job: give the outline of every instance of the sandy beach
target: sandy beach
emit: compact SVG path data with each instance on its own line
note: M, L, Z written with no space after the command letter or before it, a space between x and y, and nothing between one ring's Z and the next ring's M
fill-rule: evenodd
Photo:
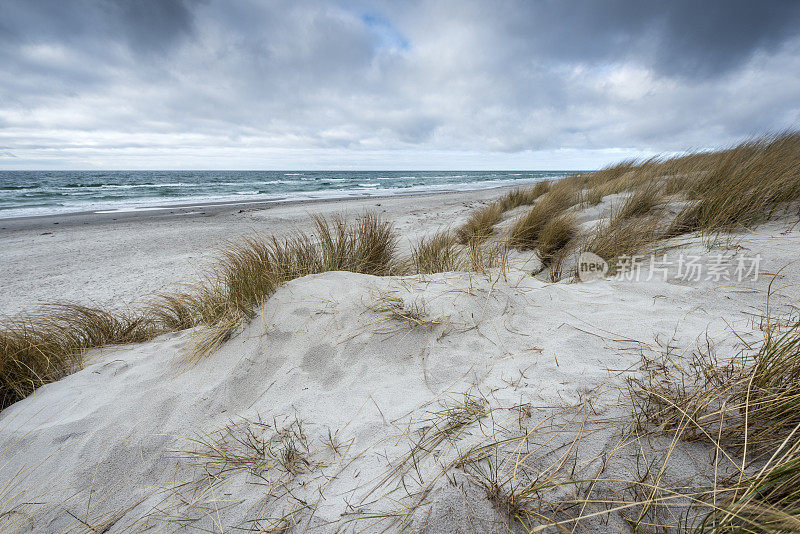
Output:
M0 0L0 534L800 534L800 0L707 0L703 2L461 1Z
M800 228L794 215L780 215L746 230L711 234L685 231L660 241L659 255L642 256L641 270L580 282L574 263L578 250L601 250L595 242L566 246L558 263L542 252L553 220L587 236L603 236L606 228L635 229L638 236L652 214L678 221L687 205L671 192L647 203L650 215L627 216L644 193L607 191L621 174L607 178L577 177L522 196L507 189L296 204L201 206L138 213L86 214L2 222L4 313L35 310L36 304L62 300L123 311L137 307L146 296L195 279L214 266L220 245L241 235L273 235L281 239L301 231L318 241L311 214L353 222L371 212L395 231L398 259L418 254L427 240L489 221L489 234L472 234L459 268L383 276L335 270L288 279L226 330L209 351L194 356L198 342L218 325L175 328L146 342L90 348L73 374L44 386L0 413L3 524L10 530L131 532L254 529L261 531L374 532L409 530L431 532L523 532L538 524L544 533L574 526L593 532L626 531L633 515L668 522L670 494L641 497L636 488L703 488L737 472L736 459L720 461L716 444L678 437L681 431L648 423L655 389L680 377L682 385L716 373L734 373L736 356L758 350L766 332L795 320L800 272ZM533 250L519 241L542 210L553 211ZM503 241L517 244L496 262L474 259ZM658 473L641 472L643 457L658 466ZM597 202L587 202L591 188L602 193ZM556 205L566 191L574 201Z
M282 236L299 229L308 230L311 213L326 216L339 213L349 215L372 211L392 221L402 236L401 245L407 252L408 244L422 235L461 224L466 214L486 200L497 197L510 187L474 191L396 196L380 198L344 199L283 203L215 203L150 210L108 213L87 213L0 220L0 246L3 250L0 271L4 283L0 314L10 315L33 310L40 304L61 301L120 308L133 304L136 299L181 282L194 282L224 241L255 233Z

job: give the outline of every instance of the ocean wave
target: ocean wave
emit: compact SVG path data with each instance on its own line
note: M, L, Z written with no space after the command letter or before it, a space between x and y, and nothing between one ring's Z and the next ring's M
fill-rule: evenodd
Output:
M287 202L298 200L399 195L443 191L464 191L527 183L562 176L566 173L505 173L495 172L448 174L439 172L386 176L391 173L342 171L320 174L307 174L301 179L284 177L303 173L266 172L262 174L254 173L168 173L140 175L133 173L107 173L102 181L111 181L116 177L121 183L94 183L99 175L90 173L85 180L73 173L23 173L22 177L0 174L0 218L119 209L130 210L198 203L264 201ZM132 178L140 178L137 183L123 183ZM164 179L165 183L157 183L159 179Z
M36 186L35 187L25 186L0 186L0 191L18 191L33 190L40 189L40 187Z

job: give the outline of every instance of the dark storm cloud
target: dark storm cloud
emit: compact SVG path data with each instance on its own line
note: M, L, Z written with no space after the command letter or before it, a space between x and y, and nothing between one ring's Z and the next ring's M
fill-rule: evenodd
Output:
M19 156L14 161L72 161L74 165L179 165L182 158L209 157L215 166L247 157L255 165L271 164L271 155L304 149L340 162L377 161L365 154L403 154L406 166L424 165L428 154L453 152L520 154L566 149L590 152L611 148L634 153L714 145L765 131L795 126L800 122L800 2L691 1L479 1L459 0L392 2L297 0L292 1L152 0L0 0L0 147Z
M103 44L121 39L135 51L164 51L192 30L192 8L198 4L193 0L72 0L4 0L2 7L3 16L0 20L0 41L5 45L16 43L59 42L78 47L86 46L102 48Z
M559 60L585 62L630 59L652 67L662 74L693 77L719 75L737 67L751 58L755 51L774 52L786 39L796 35L800 24L800 3L795 0L778 0L766 2L747 0L673 0L669 1L627 0L573 0L524 3L520 12L517 5L501 4L505 16L509 16L511 34L530 34L531 50Z

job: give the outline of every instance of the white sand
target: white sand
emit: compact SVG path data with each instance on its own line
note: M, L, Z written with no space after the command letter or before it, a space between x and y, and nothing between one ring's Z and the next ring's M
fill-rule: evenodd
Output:
M421 233L434 232L441 227L458 225L470 210L485 200L499 196L504 189L380 198L372 198L271 205L268 209L248 209L241 213L238 207L214 210L199 207L184 215L152 216L151 212L143 212L138 216L116 220L107 216L97 223L98 216L50 217L13 227L0 221L0 226L10 226L0 232L0 277L3 281L0 315L10 315L35 309L39 305L59 300L105 307L125 307L138 298L180 282L195 280L214 256L217 248L228 239L257 232L280 236L309 226L309 214L331 215L337 213L354 215L368 211L378 213L394 222L406 245Z
M93 351L84 370L45 387L0 414L0 523L34 531L114 532L205 529L224 533L239 528L278 526L282 517L302 531L395 531L406 525L435 532L515 531L474 473L484 463L456 463L473 446L531 432L530 439L512 442L504 450L542 451L523 458L531 465L518 476L528 482L532 474L579 478L599 473L598 455L615 443L629 417L629 407L619 406L625 370L635 370L642 352L673 347L676 357L711 338L720 354L737 350L733 328L747 339L757 340L769 276L743 282L686 282L601 280L583 284L545 283L513 268L505 273L445 273L422 277L385 278L335 272L301 278L282 287L241 334L193 368L181 369L178 364L194 333L169 334L146 344ZM128 298L138 289L154 289L186 272L177 266L206 258L212 236L225 235L226 226L210 224L203 235L186 236L176 221L163 229L163 241L156 245L131 227L121 248L144 246L126 276L112 273L123 261L101 244L90 244L107 251L99 269L85 276L102 280L106 291L120 281L113 298ZM762 271L774 273L786 265L774 287L773 310L793 303L800 272L800 230L772 222L728 242L711 244L696 238L681 250L705 257L762 254ZM381 201L400 228L413 234L452 222L466 213L463 201L451 197L421 202ZM672 476L701 476L710 469L708 453L699 446L676 452ZM217 440L216 450L250 451L249 470L222 469L199 440ZM254 451L234 441L249 436L285 461L289 442L303 454L288 474L266 450ZM267 216L272 226L297 223L298 213L270 211L245 214L242 229ZM627 529L617 513L585 523L587 529L607 533ZM583 426L585 434L564 468L557 445L570 441ZM407 324L389 316L392 306L411 311L426 324ZM62 289L71 297L101 300L102 290L93 293L68 285ZM39 282L18 274L11 284L33 292ZM67 236L52 257L70 257ZM40 272L57 272L42 252ZM623 477L630 461L605 473ZM551 434L553 423L571 429L566 435ZM97 239L112 243L114 230L103 230ZM146 269L148 254L154 254L157 274ZM79 270L98 260L89 254ZM233 424L227 436L212 432ZM19 299L5 307L20 310ZM590 409L580 401L594 397Z

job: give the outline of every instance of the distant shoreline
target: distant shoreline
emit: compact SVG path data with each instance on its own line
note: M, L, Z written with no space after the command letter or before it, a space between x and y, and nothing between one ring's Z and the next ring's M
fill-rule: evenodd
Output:
M291 202L247 202L202 204L143 211L112 213L81 213L0 220L0 246L3 250L0 274L4 281L4 295L0 315L16 315L55 300L119 309L141 297L183 282L198 280L226 241L245 235L261 234L281 237L291 235L298 230L310 231L313 214L328 218L341 215L351 220L360 214L373 213L394 224L402 239L399 245L405 252L415 236L462 224L471 210L494 200L513 187L379 197L311 200Z
M141 212L201 206L278 203L335 199L367 198L488 189L511 185L523 186L546 179L560 178L570 171L527 171L522 173L449 171L412 173L402 171L285 173L269 171L249 173L225 173L182 171L169 172L42 172L0 174L0 220L23 219L52 215Z
M509 185L463 190L459 189L401 192L383 195L346 196L312 199L275 199L187 203L147 206L148 207L114 210L90 210L77 212L0 218L0 231L51 228L55 225L66 227L79 225L111 223L119 221L129 221L163 219L175 219L195 216L208 217L221 214L248 211L266 210L280 206L307 206L337 203L367 203L383 199L418 197L431 197L481 191L501 191L523 186L530 182L521 182L517 185Z

